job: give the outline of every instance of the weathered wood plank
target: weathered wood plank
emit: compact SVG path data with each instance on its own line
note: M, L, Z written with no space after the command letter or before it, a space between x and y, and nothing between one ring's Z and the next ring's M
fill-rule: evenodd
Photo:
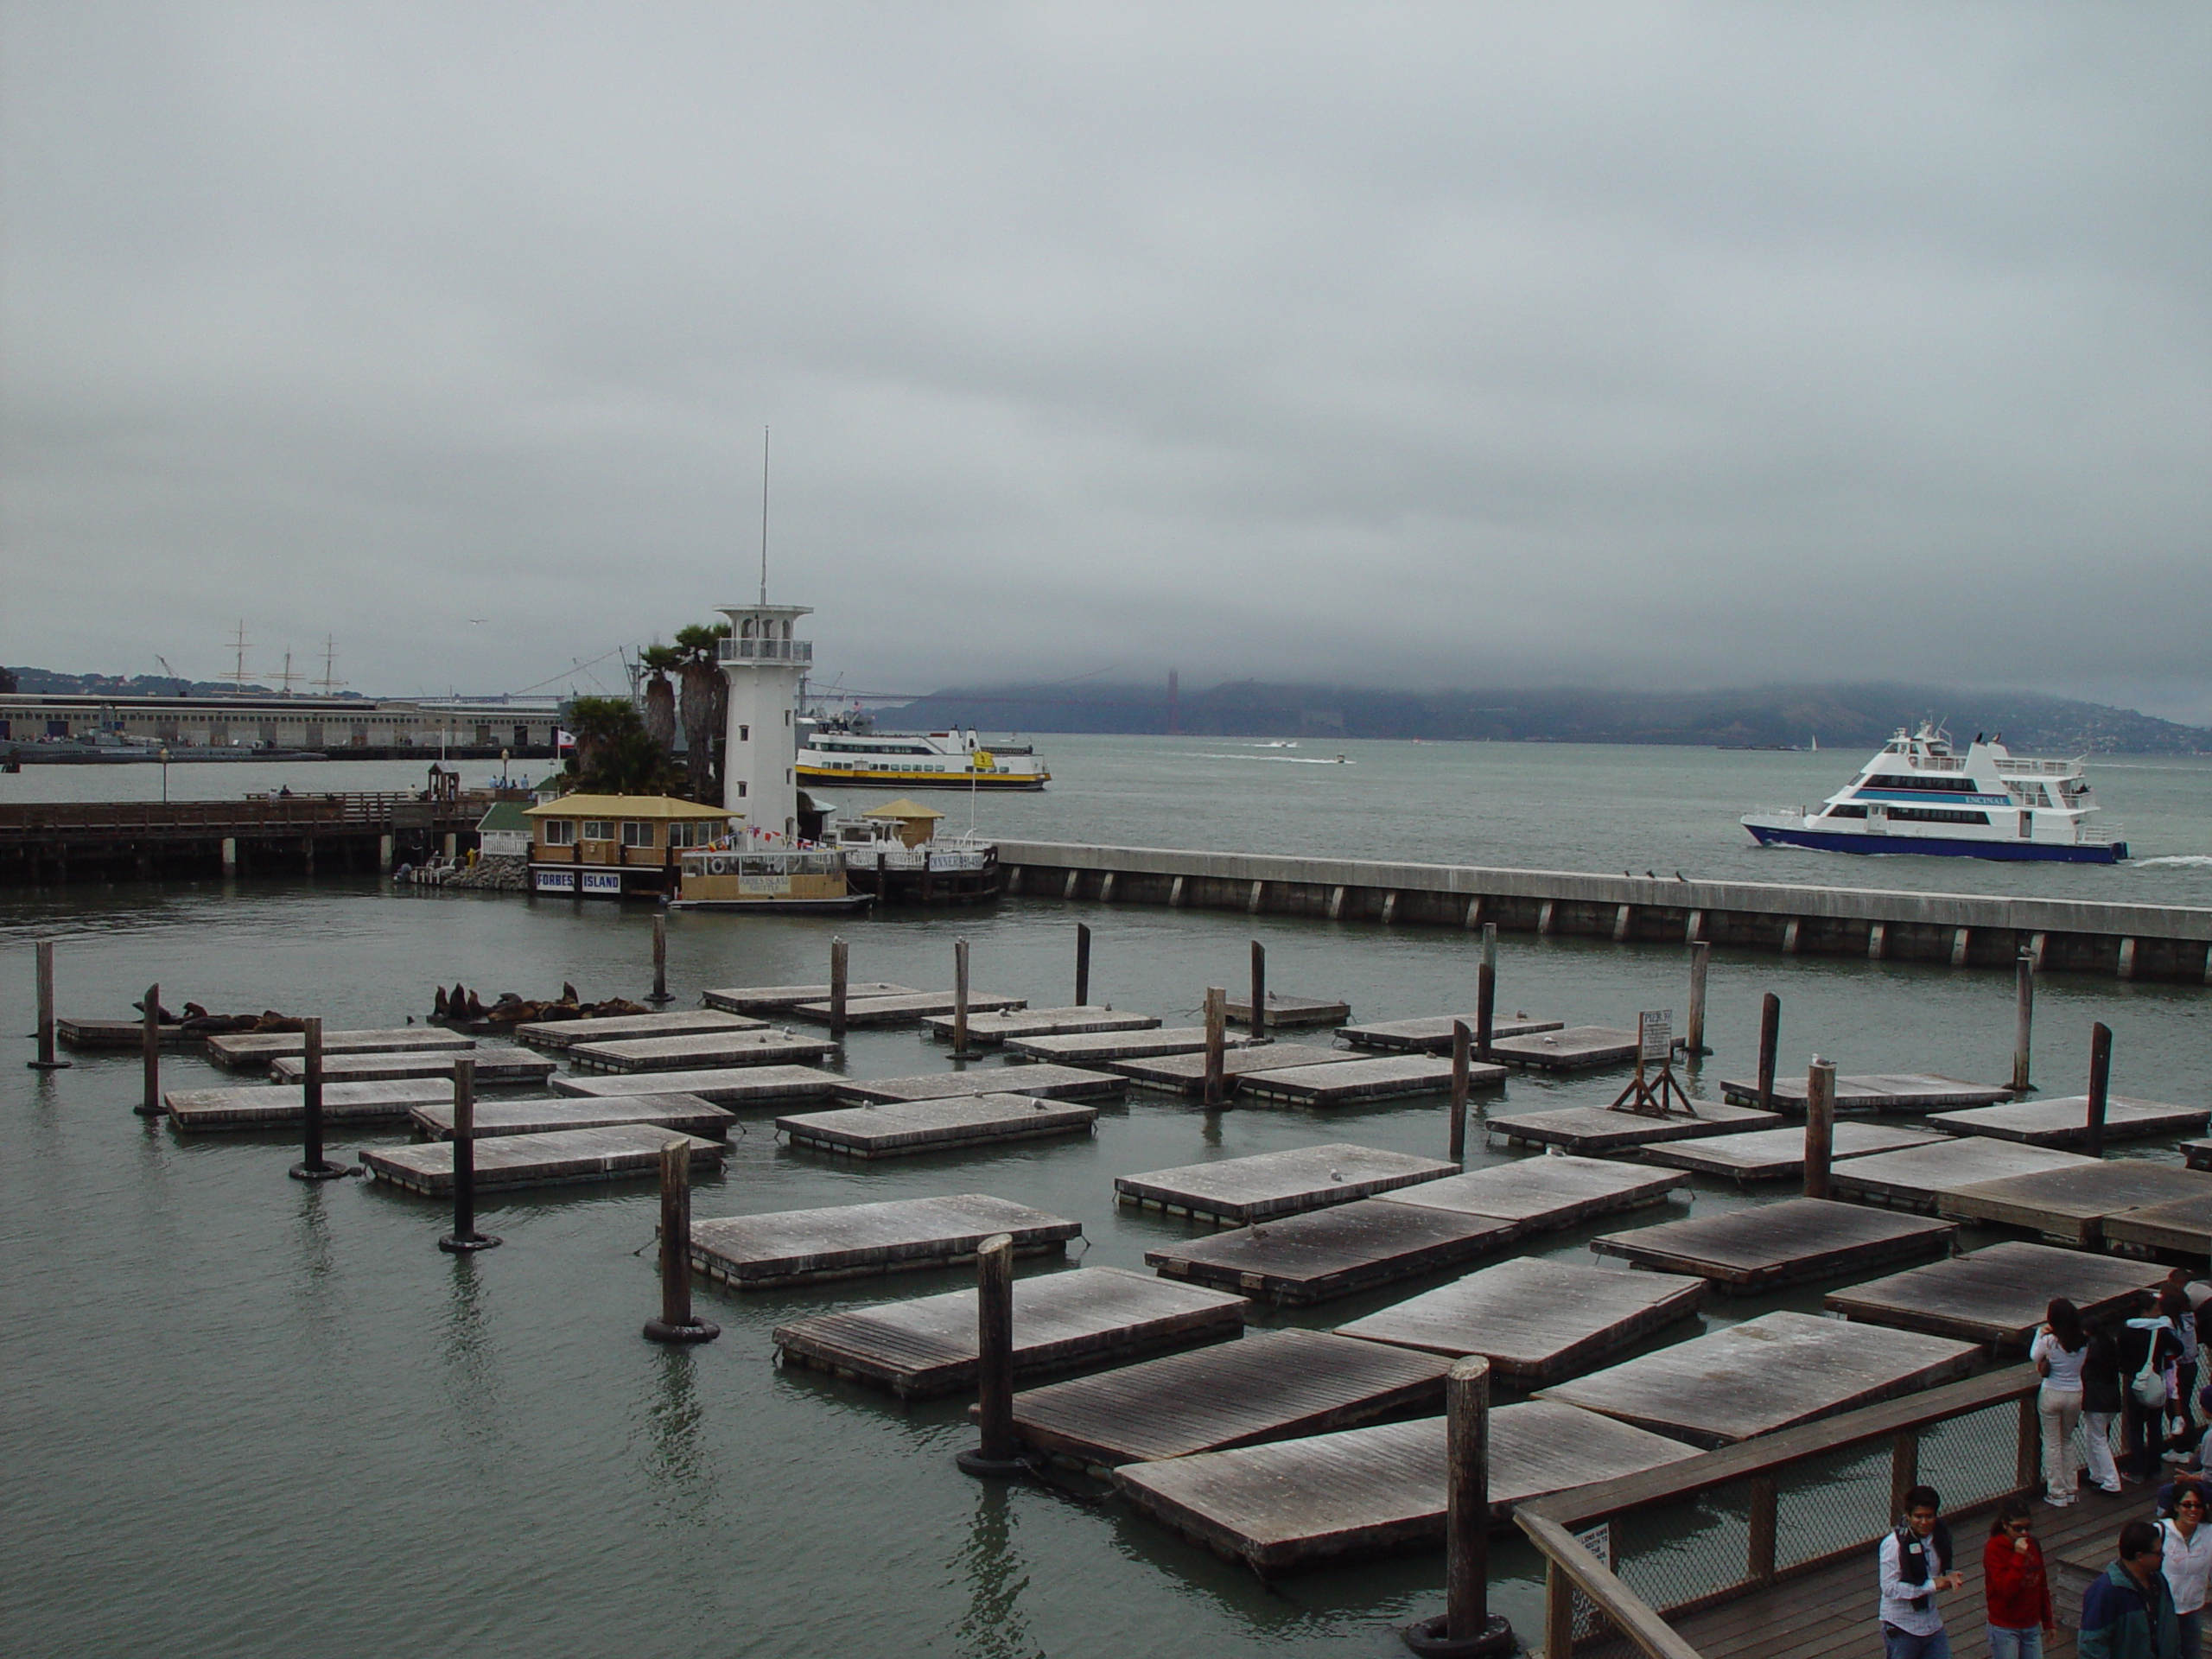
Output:
M1802 1178L1804 1172L1805 1129L1800 1126L1788 1127L1683 1141L1648 1147L1640 1154L1649 1163L1747 1182ZM1831 1160L1842 1160L1941 1143L1944 1137L1938 1134L1859 1122L1841 1122L1834 1125Z
M1330 1143L1116 1177L1114 1185L1119 1202L1239 1225L1349 1202L1454 1174L1458 1166L1449 1162L1349 1143Z
M255 1086L174 1090L164 1095L163 1103L176 1129L194 1132L258 1130L302 1124L305 1112L302 1086L267 1084ZM375 1123L404 1122L416 1108L437 1102L451 1103L452 1084L444 1079L401 1079L325 1084L321 1115L328 1123Z
M1595 1217L1663 1202L1670 1192L1687 1185L1680 1175L1608 1160L1573 1156L1544 1154L1487 1166L1391 1193L1391 1202L1457 1211L1515 1223L1521 1236L1573 1225Z
M1230 1048L1224 1054L1224 1073L1232 1095L1239 1078L1245 1073L1308 1065L1354 1063L1362 1058L1357 1052L1306 1044L1273 1043ZM1204 1093L1205 1065L1203 1052L1183 1052L1111 1061L1106 1068L1146 1088L1194 1096Z
M1105 1065L1116 1061L1201 1052L1206 1042L1203 1027L1007 1039L1005 1046L1009 1054L1080 1066ZM1248 1034L1225 1033L1224 1046L1231 1050L1250 1046L1254 1039Z
M1838 1077L1835 1086L1836 1110L1915 1112L1983 1105L2010 1099L2013 1091L1929 1073L1889 1073ZM1805 1109L1807 1084L1804 1077L1776 1077L1771 1096L1777 1107L1802 1116ZM1723 1081L1720 1086L1726 1098L1742 1103L1756 1103L1760 1093L1757 1081Z
M2183 1198L2123 1211L2103 1217L2102 1230L2105 1243L2116 1249L2183 1257L2200 1266L2212 1249L2212 1200L2201 1196Z
M1363 1101L1446 1092L1452 1085L1452 1066L1449 1060L1421 1054L1403 1054L1244 1072L1238 1075L1236 1098L1248 1103L1276 1102L1316 1108ZM1508 1074L1504 1066L1474 1062L1468 1069L1471 1087L1485 1088L1500 1085Z
M941 1267L973 1258L977 1246L995 1233L1008 1234L1019 1255L1064 1253L1067 1241L1082 1234L1079 1224L987 1194L973 1193L725 1217L695 1223L691 1236L694 1268L739 1290Z
M1557 1147L1575 1154L1601 1154L1678 1141L1779 1127L1785 1122L1780 1115L1712 1102L1698 1102L1696 1117L1650 1117L1599 1106L1572 1107L1484 1116L1485 1134L1527 1144Z
M1014 1375L1027 1380L1107 1361L1122 1361L1169 1349L1237 1337L1243 1331L1243 1299L1115 1268L1096 1266L1017 1280L1013 1294ZM855 1310L810 1316L776 1327L772 1337L782 1358L912 1398L931 1397L974 1388L977 1366L977 1296L973 1288Z
M589 1076L556 1076L550 1084L556 1095L607 1100L632 1095L687 1094L726 1107L827 1100L842 1079L834 1073L806 1066L777 1065L690 1071Z
M1448 1054L1451 1050L1454 1021L1465 1022L1471 1033L1479 1028L1477 1013L1347 1025L1338 1029L1337 1037L1353 1046L1370 1050ZM1562 1020L1519 1017L1493 1020L1492 1039L1522 1037L1564 1028Z
M1377 1198L1283 1217L1207 1237L1147 1249L1144 1260L1166 1275L1211 1284L1278 1304L1310 1304L1467 1262L1510 1242L1519 1230L1516 1224L1484 1217L1394 1204Z
M715 1070L753 1065L815 1064L838 1053L841 1044L825 1038L802 1038L771 1028L751 1031L716 1032L576 1045L567 1051L568 1058L578 1069L613 1073Z
M477 1046L473 1038L421 1026L397 1028L325 1032L323 1041L324 1055L472 1050ZM260 1070L279 1056L303 1054L306 1042L302 1033L236 1033L214 1035L206 1039L210 1058L219 1065L233 1071Z
M780 1014L803 1004L827 1001L834 988L827 983L816 984L734 987L702 991L702 1001L708 1008L743 1014L761 1015ZM920 995L918 988L884 982L855 982L848 985L848 998L871 998Z
M1342 1001L1290 995L1270 991L1266 994L1267 1027L1271 1031L1338 1025L1350 1019L1350 1006ZM1249 1027L1253 1024L1250 994L1230 993L1225 1005L1225 1018L1230 1023Z
M503 1049L481 1049L462 1055L443 1051L423 1054L345 1054L325 1057L321 1071L326 1083L385 1081L404 1078L442 1077L450 1084L456 1058L472 1060L478 1087L543 1086L556 1069L556 1062L541 1056ZM302 1083L307 1065L303 1056L279 1056L269 1063L270 1076L279 1084Z
M1796 1198L1658 1224L1592 1240L1591 1249L1656 1270L1697 1275L1730 1294L1757 1294L1866 1270L1878 1265L1948 1250L1957 1230L1945 1222L1885 1212L1825 1199Z
M1039 1099L1084 1099L1117 1096L1125 1091L1127 1080L1113 1073L1039 1063L977 1067L963 1071L887 1079L839 1079L833 1093L841 1101L881 1103L910 1102L991 1093L1017 1093Z
M658 1176L661 1148L674 1139L686 1142L694 1168L717 1168L728 1148L721 1142L679 1134L657 1126L631 1124L498 1136L474 1142L474 1179L478 1189L507 1189ZM455 1143L444 1139L391 1148L365 1148L360 1158L373 1176L411 1191L435 1196L452 1193Z
M1926 1121L1948 1133L1980 1135L2038 1146L2077 1148L2088 1145L2088 1096L2016 1101L1974 1109L1934 1114ZM2183 1135L2202 1130L2212 1114L2202 1109L2119 1097L2107 1098L2104 1135L2108 1141Z
M1856 1157L1835 1165L1831 1173L1831 1189L1835 1197L1900 1210L1933 1213L1939 1196L1955 1188L2015 1174L2090 1164L2093 1160L2071 1153L2004 1142L1984 1137L1969 1137L1891 1153Z
M970 1044L995 1046L1014 1039L1059 1035L1084 1035L1154 1029L1162 1025L1157 1017L1095 1006L971 1014L967 1034ZM940 1015L927 1018L922 1022L930 1037L949 1042L953 1037L954 1017Z
M765 1028L767 1021L710 1008L642 1014L528 1022L514 1027L515 1040L534 1047L560 1051L582 1044L653 1037Z
M845 1019L850 1027L863 1027L917 1025L930 1015L951 1014L957 1000L951 992L923 992L878 996L856 996L849 992ZM967 1001L970 1015L1025 1008L1025 999L1000 994L971 992ZM831 1011L826 999L792 1005L787 1011L789 1016L817 1023L828 1023Z
M2024 1352L2054 1297L2067 1297L2086 1316L2097 1316L2163 1279L2163 1269L2145 1262L2012 1240L1827 1294L1825 1306L1853 1319L1984 1344L2001 1351Z
M725 1138L735 1115L689 1094L626 1095L598 1100L574 1099L480 1100L474 1104L473 1126L476 1138L633 1125L663 1128L700 1137ZM418 1132L434 1139L451 1136L454 1115L449 1097L415 1107L409 1115Z
M1598 1068L1634 1061L1638 1039L1636 1031L1595 1026L1567 1027L1492 1042L1491 1058L1510 1064L1543 1070L1561 1071Z
M118 1051L138 1052L143 1046L144 1027L143 1019L102 1019L56 1016L55 1026L56 1039L61 1046L75 1051ZM163 1049L200 1050L207 1041L205 1033L187 1031L180 1025L158 1026L157 1045Z
M1011 1094L985 1094L936 1100L845 1108L779 1117L776 1126L794 1146L862 1159L909 1155L1091 1132L1097 1115L1095 1107Z
M1936 1203L1938 1213L1953 1218L1979 1220L2021 1228L2066 1244L2087 1246L2101 1242L2104 1220L2120 1212L2212 1195L2212 1175L2142 1160L2088 1160L2081 1166L2039 1172L1960 1186L1940 1194Z

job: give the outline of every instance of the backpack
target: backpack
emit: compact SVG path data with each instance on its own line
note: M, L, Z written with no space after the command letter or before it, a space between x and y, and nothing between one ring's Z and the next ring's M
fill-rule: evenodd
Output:
M2130 1384L2132 1394L2140 1405L2148 1409L2162 1408L2167 1402L2168 1394L2164 1377L2158 1367L2160 1330L2154 1328L2147 1332L2146 1355L2143 1368L2134 1376Z

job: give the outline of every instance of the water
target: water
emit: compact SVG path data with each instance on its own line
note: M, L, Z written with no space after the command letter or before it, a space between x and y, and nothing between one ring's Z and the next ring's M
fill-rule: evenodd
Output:
M296 1149L278 1137L180 1137L137 1119L137 1060L118 1055L47 1077L17 1071L0 1098L0 1330L9 1478L0 1489L0 1648L39 1655L504 1653L1061 1655L1394 1655L1393 1624L1441 1607L1436 1556L1342 1568L1266 1586L1097 1496L978 1486L950 1463L973 1437L957 1401L913 1407L772 1362L772 1328L797 1314L953 1287L963 1276L936 1274L745 1297L701 1291L724 1337L701 1350L660 1350L637 1335L656 1307L651 1187L552 1189L483 1206L504 1248L469 1260L436 1251L440 1206L357 1180L308 1188L284 1177ZM428 1007L432 984L639 995L649 983L650 916L644 909L389 887L365 878L10 892L0 899L0 1027L29 1030L30 938L58 934L62 1009L117 1015L154 979L171 1003L320 1012L337 1026L397 1024ZM1682 753L1345 745L1357 766L1185 762L1230 746L1092 738L1050 744L1060 782L1045 797L981 802L984 828L1040 836L1642 869L1662 844L1578 802L1648 763L1678 857L1784 867L1698 827ZM852 938L855 976L948 984L953 938L972 939L978 988L1065 1001L1075 919L1096 929L1093 997L1187 1022L1206 983L1238 983L1249 937L1266 940L1278 989L1346 995L1362 1019L1440 1012L1471 1001L1470 942L1452 932L1023 901L994 912L849 921L671 917L673 988L821 978L833 927ZM1090 1262L1141 1268L1143 1249L1185 1225L1115 1209L1112 1175L1336 1138L1438 1154L1445 1130L1437 1100L1329 1113L1202 1110L1135 1093L1103 1113L1096 1139L854 1166L782 1150L756 1116L721 1179L700 1183L700 1217L954 1191L988 1191L1081 1220ZM1750 1062L1761 990L1783 994L1786 1066L1819 1049L1852 1071L1924 1065L2001 1078L2010 1059L2011 978L1926 966L1714 953L1711 1059L1695 1087ZM2091 1019L2116 1028L2115 1090L2153 1098L2203 1101L2207 1001L2194 988L2053 976L2038 1001L2037 1066L2047 1087L2078 1090ZM1670 950L1506 937L1500 1006L1606 1023L1681 1001L1682 957ZM912 1033L857 1033L846 1064L861 1076L942 1069L944 1051ZM2185 850L2190 795L2212 775L2177 763L2126 807ZM1620 1083L1516 1077L1493 1110L1606 1101ZM1499 1548L1497 1598L1525 1633L1538 1628L1538 1592L1526 1552ZM1726 754L1694 761L1733 807L1745 781L1812 757ZM1419 1281L1289 1318L1325 1327L1429 1286ZM171 1087L228 1081L200 1060L169 1058ZM1819 1303L1803 1294L1724 1306L1712 1320ZM1542 1243L1543 1253L1583 1261L1592 1228ZM348 789L395 785L365 765L335 772ZM142 779L123 770L42 774L41 783ZM1696 1208L1751 1201L1708 1185ZM225 770L223 793L262 784ZM2046 871L2069 881L2135 873Z

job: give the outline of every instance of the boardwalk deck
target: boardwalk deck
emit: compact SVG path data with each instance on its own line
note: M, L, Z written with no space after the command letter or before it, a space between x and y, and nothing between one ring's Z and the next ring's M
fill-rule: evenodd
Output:
M304 1092L300 1086L263 1084L253 1086L175 1090L164 1094L163 1103L175 1128L194 1132L257 1130L300 1125L304 1122ZM417 1106L451 1102L452 1084L443 1079L404 1079L328 1084L323 1090L323 1116L332 1125L404 1122Z
M735 1118L730 1111L686 1094L643 1094L595 1100L569 1099L480 1100L475 1103L472 1119L476 1138L626 1126L656 1127L700 1137L724 1138ZM449 1098L415 1107L409 1115L417 1132L433 1140L450 1137L454 1113Z
M1350 1064L1363 1058L1357 1052L1308 1044L1273 1043L1227 1049L1224 1056L1224 1071L1228 1090L1232 1095L1243 1073L1318 1065ZM1192 1096L1204 1094L1205 1065L1204 1052L1186 1052L1110 1061L1106 1068L1149 1090Z
M2163 1278L2163 1269L2145 1262L2010 1240L1946 1261L1935 1262L1827 1294L1825 1306L1853 1319L1983 1344L2005 1351L2024 1351L2053 1297L2066 1297L2087 1317L2103 1313L2135 1292L2151 1287Z
M971 1045L998 1046L1013 1039L1058 1035L1087 1035L1157 1028L1162 1024L1157 1017L1093 1006L1022 1010L970 1015L968 1034ZM929 1035L937 1040L951 1041L955 1021L950 1014L927 1017L923 1023Z
M1446 1285L1336 1328L1340 1335L1455 1357L1486 1355L1502 1382L1525 1389L1579 1375L1656 1331L1694 1314L1706 1296L1706 1282L1700 1278L1605 1268L1523 1255L1493 1264Z
M1081 1235L1079 1224L987 1194L970 1193L727 1217L694 1223L691 1255L695 1269L738 1289L752 1289L942 1267L972 1259L979 1244L997 1233L1011 1236L1016 1255L1064 1254L1067 1241Z
M378 1052L388 1053L473 1050L476 1046L474 1039L429 1027L410 1027L325 1032L323 1041L324 1056ZM206 1039L209 1056L216 1064L234 1071L261 1070L279 1056L303 1054L306 1041L302 1033L238 1033L220 1034Z
M1944 1109L1980 1106L2011 1099L2011 1089L1981 1085L1936 1074L1899 1073L1841 1076L1835 1080L1834 1105L1838 1111L1926 1112ZM1774 1103L1782 1109L1802 1115L1806 1109L1807 1080L1801 1077L1776 1078L1772 1096ZM1720 1086L1726 1099L1755 1104L1760 1094L1758 1083L1723 1080Z
M1591 1249L1649 1268L1700 1276L1727 1294L1760 1294L1948 1250L1957 1230L1945 1222L1888 1213L1826 1199L1796 1198L1654 1225L1592 1240Z
M681 1135L659 1127L632 1124L497 1136L474 1146L474 1179L478 1189L506 1189L656 1177L662 1147L678 1138L689 1145L693 1168L717 1167L728 1149L721 1141ZM435 1141L391 1148L365 1148L359 1156L374 1177L432 1197L451 1194L455 1147L451 1141Z
M1472 1033L1479 1027L1477 1014L1472 1013L1350 1025L1338 1028L1337 1037L1353 1046L1370 1050L1448 1054L1452 1046L1454 1021L1464 1021ZM1492 1039L1520 1037L1562 1029L1564 1021L1520 1017L1493 1020Z
M1901 1151L1849 1159L1835 1165L1831 1171L1831 1192L1837 1197L1893 1209L1934 1213L1939 1196L1955 1188L1999 1178L2049 1169L2083 1166L2094 1161L2075 1154L1999 1141L1982 1137L1968 1137Z
M953 1013L957 1001L951 992L920 992L875 996L852 995L849 991L845 1016L849 1026L857 1028L918 1025L928 1016ZM1024 998L993 993L970 993L968 1006L971 1015L1023 1008L1027 1005ZM790 1017L827 1024L831 1010L825 994L824 1000L792 1005L785 1011Z
M2106 1217L2101 1226L2105 1243L2111 1248L2129 1252L2184 1257L2201 1266L2212 1250L2212 1198L2199 1196L2182 1198L2128 1210Z
M60 1046L77 1052L119 1051L136 1052L143 1049L143 1021L140 1019L104 1019L56 1017L55 1035ZM179 1025L159 1025L157 1045L163 1049L200 1050L207 1040L204 1034L188 1031Z
M1240 1339L1016 1394L1014 1414L1017 1434L1028 1446L1055 1458L1096 1469L1329 1432L1440 1401L1449 1362L1437 1357L1298 1329L1253 1332Z
M701 993L705 1007L726 1012L754 1015L779 1015L803 1004L826 1001L833 992L831 985L824 983L721 988ZM855 982L848 983L848 999L920 995L918 988L885 982Z
M1523 1113L1485 1114L1484 1134L1528 1144L1558 1147L1574 1154L1604 1154L1678 1141L1780 1127L1785 1122L1780 1115L1712 1102L1699 1102L1696 1117L1652 1117L1595 1106L1549 1109Z
M1348 1143L1331 1143L1116 1177L1114 1185L1119 1203L1242 1226L1278 1217L1333 1206L1455 1174L1458 1167L1450 1162Z
M1538 1397L1577 1406L1707 1448L1728 1444L1906 1394L1963 1376L1973 1368L1981 1351L1970 1343L1782 1310L1644 1355L1586 1376L1545 1388Z
M1786 1127L1673 1142L1645 1147L1641 1154L1646 1162L1745 1182L1801 1179L1804 1173L1805 1131L1799 1126ZM1842 1122L1833 1126L1832 1158L1840 1160L1942 1143L1946 1138L1938 1134L1858 1122Z
M1314 1303L1471 1261L1510 1242L1520 1231L1516 1224L1494 1218L1391 1203L1386 1198L1371 1198L1284 1217L1200 1239L1154 1247L1144 1260L1166 1275L1216 1285L1283 1306Z
M717 1032L577 1045L567 1051L569 1060L580 1070L615 1073L713 1070L756 1065L815 1064L837 1054L841 1045L827 1038L804 1038L769 1030Z
M763 1028L767 1021L715 1009L698 1009L601 1018L528 1022L513 1027L515 1040L533 1047L561 1051L581 1044Z
M1045 1099L1088 1099L1118 1096L1126 1090L1127 1080L1113 1073L1039 1063L981 1067L963 1071L887 1079L839 1079L833 1094L837 1099L859 1103L902 1103L992 1093L1016 1093Z
M1243 1299L1110 1267L1095 1267L1023 1278L1013 1286L1013 1366L1016 1379L1028 1380L1106 1362L1116 1362L1242 1335ZM977 1295L969 1289L861 1309L810 1316L775 1327L772 1338L782 1359L890 1391L903 1398L931 1397L974 1389L977 1376Z
M1936 1114L1926 1121L1948 1133L1980 1135L2043 1147L2078 1147L2088 1144L2088 1096L2015 1101L1974 1109ZM2110 1141L2177 1136L2201 1131L2211 1116L2205 1109L2113 1097L2107 1099L2104 1136Z
M1432 1416L1243 1448L1124 1465L1115 1471L1115 1483L1134 1508L1161 1524L1265 1575L1297 1572L1345 1560L1442 1548L1446 1514L1445 1420ZM1695 1454L1688 1445L1575 1408L1541 1401L1498 1407L1489 1414L1489 1488L1492 1526L1507 1527L1513 1506L1555 1491L1646 1471Z
M686 1071L583 1077L557 1076L550 1081L554 1092L566 1096L611 1099L629 1096L690 1095L723 1107L776 1104L827 1100L842 1079L834 1073L805 1066L778 1065Z
M1425 1055L1403 1053L1241 1073L1236 1091L1240 1101L1323 1107L1449 1090L1453 1068L1450 1060ZM1485 1088L1501 1085L1508 1073L1504 1066L1474 1062L1468 1070L1471 1087Z
M326 1083L383 1081L404 1078L442 1077L450 1084L456 1059L472 1059L478 1087L543 1086L556 1069L556 1062L539 1056L502 1048L463 1052L439 1052L420 1054L349 1054L325 1057L322 1073ZM282 1084L302 1082L306 1068L304 1056L281 1056L269 1062L270 1078Z
M1492 1042L1491 1058L1509 1064L1553 1071L1591 1069L1633 1062L1638 1047L1636 1031L1593 1026L1558 1028Z
M1336 1026L1350 1020L1350 1005L1341 1001L1283 995L1271 991L1266 994L1267 1027L1271 1031ZM1231 1024L1249 1027L1253 1024L1250 995L1240 995L1231 993L1225 1002L1225 1019Z
M1077 1065L1100 1065L1119 1061L1199 1052L1205 1047L1204 1027L1180 1027L1007 1039L1005 1046L1008 1052L1033 1058ZM1253 1040L1248 1034L1227 1033L1224 1039L1225 1048L1234 1050L1251 1046Z
M878 1106L859 1106L780 1117L776 1124L793 1146L864 1160L912 1155L1092 1132L1097 1115L1095 1107L1011 1094L983 1094Z
M1445 1210L1510 1222L1520 1237L1574 1225L1595 1217L1662 1203L1671 1192L1686 1185L1680 1175L1618 1162L1573 1156L1539 1155L1495 1165L1399 1191L1390 1195L1392 1203Z
M2032 1230L2056 1242L2083 1248L2100 1243L2106 1218L2127 1211L2212 1195L2212 1175L2142 1160L2114 1160L1986 1181L1954 1189L1938 1197L1937 1213L1955 1218L1983 1221Z

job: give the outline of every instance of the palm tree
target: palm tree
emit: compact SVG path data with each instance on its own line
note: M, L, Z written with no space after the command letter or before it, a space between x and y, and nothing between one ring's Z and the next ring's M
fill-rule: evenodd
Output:
M684 660L684 653L679 647L656 642L639 652L639 662L650 677L646 683L643 717L645 734L665 753L674 753L677 723L674 687L668 677L671 671L679 671Z
M658 794L670 792L677 781L672 757L650 737L634 706L627 699L606 697L578 697L567 711L566 724L577 741L566 772L577 788L588 792L623 794Z
M701 803L719 804L721 798L715 756L726 725L728 683L718 664L720 641L728 637L729 626L725 623L717 626L690 625L677 631L674 645L682 656L678 667L682 724L685 737L690 795Z

